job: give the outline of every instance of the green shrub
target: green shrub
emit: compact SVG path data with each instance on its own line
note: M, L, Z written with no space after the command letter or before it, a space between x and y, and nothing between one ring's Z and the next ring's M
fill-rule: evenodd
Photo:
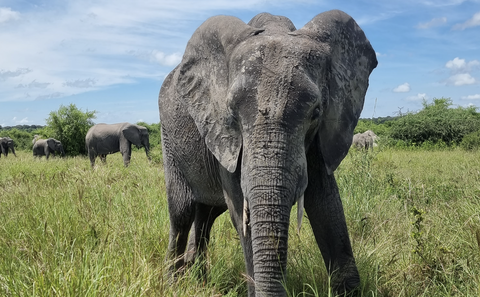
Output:
M460 147L461 147L466 150L477 150L480 146L480 130L478 130L478 131L470 133L464 136L461 143L460 142Z
M451 108L453 102L448 98L434 98L432 104L424 100L423 105L424 108L420 111L415 113L409 113L393 122L390 135L392 138L402 140L420 146L425 142L429 142L428 146L435 146L438 142L442 148L443 144L452 145L460 143L465 135L480 129L480 115L476 110L477 108L473 106L465 108L461 107Z
M35 132L30 133L25 131L20 130L16 128L12 128L14 129L4 130L0 133L0 137L9 137L13 139L15 147L18 150L31 150L32 148L32 142L33 136Z
M66 154L76 156L74 155L86 154L85 137L90 127L94 125L92 119L96 118L95 113L97 111L89 111L83 112L73 104L68 105L70 106L65 106L61 105L58 111L54 111L50 112L49 118L46 119L47 125L40 133L45 137L52 137L62 142Z

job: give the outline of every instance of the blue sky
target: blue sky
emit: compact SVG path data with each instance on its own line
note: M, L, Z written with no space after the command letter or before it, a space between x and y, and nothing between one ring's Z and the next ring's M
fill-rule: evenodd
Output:
M72 103L82 110L97 111L96 123L136 122L159 123L157 102L158 92L165 77L180 61L187 42L196 28L210 16L221 14L236 16L246 22L261 11L289 17L298 29L319 13L333 9L340 9L351 15L365 32L377 54L379 64L370 77L370 86L366 96L362 118L393 116L400 112L415 111L422 108L422 99L449 97L456 106L480 105L480 0L409 0L397 1L375 0L340 1L328 0L247 0L240 1L222 0L193 1L187 0L164 1L98 0L0 0L0 126L11 126L20 124L43 125L50 112Z

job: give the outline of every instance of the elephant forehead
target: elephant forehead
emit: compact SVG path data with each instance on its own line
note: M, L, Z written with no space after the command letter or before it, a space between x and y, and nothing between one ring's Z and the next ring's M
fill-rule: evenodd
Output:
M327 58L313 42L304 38L281 38L263 37L254 42L250 43L236 56L231 70L233 99L237 94L237 99L245 100L245 97L254 99L259 110L277 110L280 116L281 109L290 105L289 103L301 104L306 103L310 105L320 99L321 80L327 69Z
M243 42L234 52L232 56L233 63L238 65L259 64L271 67L274 72L276 67L280 66L285 59L288 59L290 64L304 63L315 56L319 56L323 51L317 42L315 42L310 39L287 34L278 34L271 36L267 35L265 36L261 35L253 37Z

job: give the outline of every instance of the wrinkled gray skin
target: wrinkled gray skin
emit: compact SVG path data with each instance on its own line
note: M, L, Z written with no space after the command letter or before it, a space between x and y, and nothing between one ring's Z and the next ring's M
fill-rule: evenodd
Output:
M358 133L353 136L352 145L359 149L366 149L364 150L372 149L372 151L375 146L377 146L376 141L379 137L371 130L367 130L366 132L362 133Z
M15 156L16 158L16 155L14 147L14 141L9 137L4 137L0 138L0 158L2 153L6 158L8 156L9 148Z
M212 225L216 217L228 209L241 241L248 275L251 279L248 283L249 296L285 296L286 292L282 285L286 271L289 221L291 208L298 201L298 218L302 218L303 204L307 213L317 242L329 271L333 288L338 293L352 290L359 285L359 276L353 255L338 189L333 173L347 153L352 141L353 131L362 110L370 73L377 65L376 55L365 35L352 18L341 11L330 11L318 15L298 31L289 19L264 13L256 16L247 25L235 17L219 16L210 18L197 29L188 43L182 62L166 78L160 91L159 99L165 174L170 220L170 232L167 258L172 264L172 273L197 258L204 256Z
M36 136L33 140L33 156L38 157L46 156L47 161L49 158L50 154L54 154L52 155L55 156L55 152L59 153L63 156L65 156L65 154L62 143L59 141L53 138L43 139L38 139L37 134Z
M90 128L86 136L86 145L92 168L94 167L96 157L99 156L102 162L106 162L106 158L107 154L112 154L117 152L121 152L124 162L125 168L129 165L131 157L131 145L134 144L139 148L144 146L147 157L150 159L149 154L149 135L146 127L141 126L124 122L126 123L108 124L98 124Z

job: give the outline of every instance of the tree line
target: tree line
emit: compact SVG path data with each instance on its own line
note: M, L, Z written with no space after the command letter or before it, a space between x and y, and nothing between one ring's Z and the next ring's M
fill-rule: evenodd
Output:
M380 138L382 145L400 148L413 148L417 147L430 148L443 148L459 146L468 150L478 149L480 145L480 114L475 106L463 107L454 107L451 98L435 98L430 102L424 100L422 110L410 112L393 117L384 117L369 119L360 119L353 133L360 133L370 130L374 131ZM59 111L51 111L46 121L47 126L31 125L20 125L12 127L0 127L0 137L7 136L14 139L16 148L22 150L31 150L33 135L39 135L43 138L54 138L61 141L67 155L73 156L78 155L86 155L85 136L89 128L95 124L93 120L96 118L96 111L83 111L77 108L73 103L68 106L60 106ZM151 148L159 147L161 143L160 123L150 124L143 122L135 123L148 128Z

